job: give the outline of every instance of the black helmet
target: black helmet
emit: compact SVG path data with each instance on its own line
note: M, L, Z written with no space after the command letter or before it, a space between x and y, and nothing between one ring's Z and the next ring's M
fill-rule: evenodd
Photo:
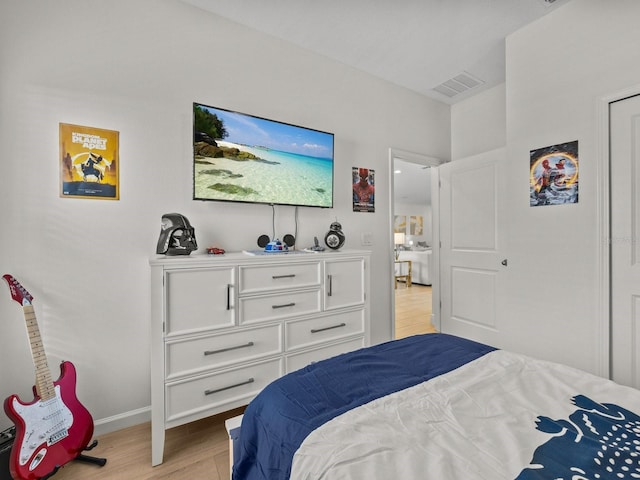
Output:
M169 213L162 216L161 230L156 251L157 254L175 255L188 255L198 248L195 236L195 231L186 217L177 213Z

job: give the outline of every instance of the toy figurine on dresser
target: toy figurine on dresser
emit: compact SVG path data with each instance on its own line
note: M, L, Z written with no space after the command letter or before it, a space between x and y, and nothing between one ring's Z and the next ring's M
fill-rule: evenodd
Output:
M331 224L329 230L325 236L325 244L330 248L334 250L341 248L344 244L345 240L345 236L342 231L342 227L340 223L336 221Z

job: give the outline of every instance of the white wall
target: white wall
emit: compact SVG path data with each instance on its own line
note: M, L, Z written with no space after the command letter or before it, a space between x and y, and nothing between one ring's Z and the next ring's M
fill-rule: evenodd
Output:
M336 140L335 209L300 209L298 245L311 245L315 236L322 237L336 217L342 223L347 237L345 248L360 248L361 232L373 232L372 289L372 340L377 342L391 338L391 276L388 192L388 150L391 146L447 159L450 155L450 107L173 0L113 0L109 2L13 0L0 3L0 157L2 161L0 264L5 272L14 274L34 295L36 310L54 376L60 359L72 360L79 370L78 393L97 420L126 414L149 406L149 256L154 253L162 213L178 210L192 221L201 248L214 244L232 251L253 248L260 233L271 234L271 207L192 201L191 109L194 101L333 132ZM106 201L59 198L58 127L60 121L120 131L120 201ZM0 295L0 398L16 392L29 401L33 370L21 310L9 298L8 290ZM351 213L351 169L354 165L376 169L378 192L375 214ZM277 207L276 234L294 232L294 209ZM0 414L0 428L10 423Z
M507 40L506 58L507 70L504 100L496 89L493 105L482 103L488 98L472 99L452 107L452 158L478 153L488 148L482 135L472 135L473 130L481 131L488 118L502 122L498 112L506 105L505 115L507 155L507 216L506 220L508 268L505 272L507 290L501 293L501 311L508 312L500 321L500 327L506 334L503 347L573 365L595 373L606 374L603 370L599 273L600 234L597 215L600 190L598 168L603 162L598 104L602 98L640 84L640 64L637 60L640 49L640 3L635 0L572 0L549 15L511 35ZM529 150L573 140L579 140L580 195L578 204L546 207L529 207ZM499 136L490 128L491 141L499 141Z
M640 17L640 3L633 0L574 0L535 24L514 34L507 42L507 146L510 208L509 243L511 275L507 297L511 299L511 312L518 320L513 344L519 348L532 350L530 338L539 338L537 353L547 352L552 358L596 372L600 367L597 353L601 344L598 276L600 235L597 219L599 187L598 166L603 160L600 148L598 102L603 97L640 82L640 65L637 61L640 44L640 32L637 21ZM579 140L580 194L578 205L529 208L525 192L529 171L528 152L533 149L571 140Z
M494 150L505 146L506 142L506 85L502 83L465 100L452 105L451 110L451 159L455 160L468 157L480 153Z

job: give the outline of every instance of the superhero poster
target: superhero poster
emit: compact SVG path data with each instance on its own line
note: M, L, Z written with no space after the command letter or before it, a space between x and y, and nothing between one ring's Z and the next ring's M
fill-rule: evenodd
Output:
M59 128L60 156L60 196L71 198L85 198L119 200L119 132L110 130L60 123Z
M353 167L352 172L353 212L375 212L375 171L372 169Z
M544 206L577 203L579 186L578 177L579 168L578 151L578 140L566 143L560 144L530 151L530 206Z

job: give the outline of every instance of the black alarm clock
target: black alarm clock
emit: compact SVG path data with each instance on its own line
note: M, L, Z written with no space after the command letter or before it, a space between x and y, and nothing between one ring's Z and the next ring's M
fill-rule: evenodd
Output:
M336 250L342 247L345 241L345 236L342 230L341 224L337 222L333 222L330 226L329 230L325 236L324 240L326 245L331 249Z

